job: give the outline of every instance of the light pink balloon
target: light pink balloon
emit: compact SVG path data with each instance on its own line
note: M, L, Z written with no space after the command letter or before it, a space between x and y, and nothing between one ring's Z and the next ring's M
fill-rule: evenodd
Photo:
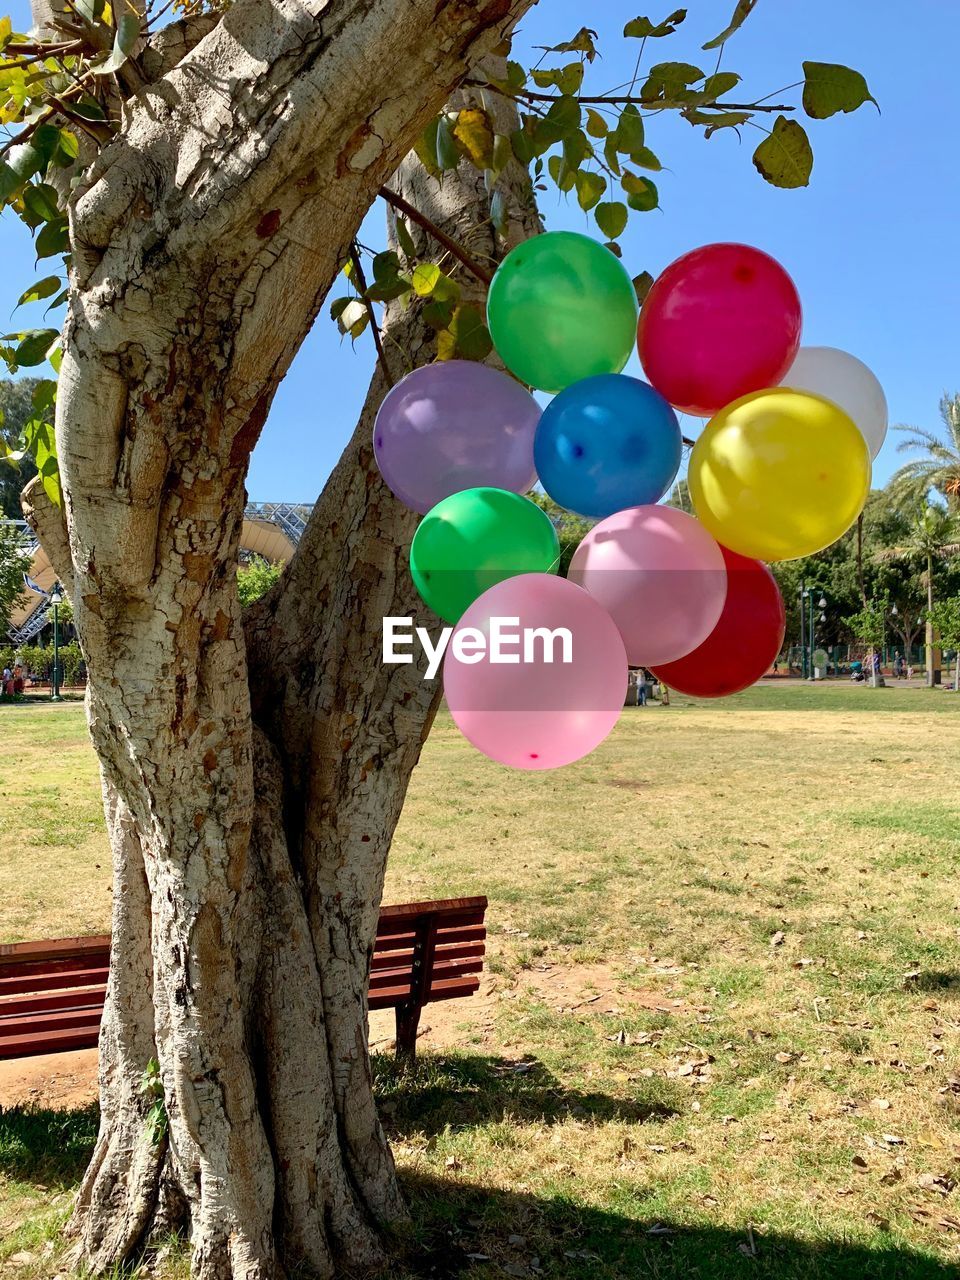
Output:
M566 580L545 574L523 574L500 582L483 593L464 613L449 643L444 661L444 689L449 710L464 736L489 758L517 769L536 770L556 768L584 757L605 739L615 724L624 703L628 672L623 640L610 617L588 593ZM535 636L525 662L524 629L566 630L569 636L565 662L564 636L556 635L550 647L554 661L545 661L548 644ZM518 656L518 663L491 661L491 630L520 635L518 645L501 645L501 654ZM458 635L479 651L478 637L485 638L485 654L476 662L458 659ZM509 625L493 623L492 619L510 619Z
M726 597L727 579L725 564L719 544L695 518L675 508L648 504L620 511L598 523L580 543L570 563L569 578L587 590L608 612L621 632L630 664L651 667L678 660L696 648L711 634L720 617Z

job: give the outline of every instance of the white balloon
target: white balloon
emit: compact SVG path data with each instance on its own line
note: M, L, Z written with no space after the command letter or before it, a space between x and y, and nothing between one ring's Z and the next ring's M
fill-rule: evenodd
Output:
M806 346L800 348L793 364L781 381L781 385L794 389L818 394L832 401L845 411L858 427L867 442L872 458L877 456L886 436L888 424L888 409L885 395L880 383L869 367L856 357L836 348L820 346Z

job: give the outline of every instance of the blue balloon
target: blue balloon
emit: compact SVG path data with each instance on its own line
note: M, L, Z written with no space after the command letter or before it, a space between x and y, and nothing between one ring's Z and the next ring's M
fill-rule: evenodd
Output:
M534 463L545 491L562 507L585 516L602 518L628 508L655 503L667 492L676 477L681 463L682 437L677 416L666 400L646 382L623 374L603 374L582 379L558 393L543 412L534 438Z

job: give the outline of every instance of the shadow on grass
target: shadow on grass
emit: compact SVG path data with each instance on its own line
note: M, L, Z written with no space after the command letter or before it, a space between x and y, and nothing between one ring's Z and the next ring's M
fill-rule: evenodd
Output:
M392 1274L399 1280L485 1280L506 1275L554 1280L932 1280L957 1280L957 1266L891 1243L874 1248L842 1240L807 1241L780 1234L701 1225L691 1226L610 1212L559 1197L539 1196L520 1191L503 1191L408 1172L402 1177L420 1245Z
M84 1108L73 1110L56 1110L33 1107L0 1108L0 1174L16 1181L29 1182L57 1189L72 1188L79 1180L91 1155L96 1137L99 1119L99 1109L95 1103Z
M389 1269L393 1280L499 1280L506 1276L559 1280L957 1280L957 1267L892 1242L872 1247L844 1240L805 1241L785 1235L701 1224L691 1226L643 1216L642 1208L632 1215L581 1204L566 1196L494 1189L449 1178L406 1172L402 1179L413 1217L414 1239L404 1258ZM623 1105L597 1095L563 1094L537 1064L519 1074L491 1058L469 1058L428 1061L424 1069L406 1076L379 1063L378 1077L408 1094L411 1115L421 1112L418 1128L429 1128L445 1083L449 1102L451 1081L461 1082L456 1098L460 1124L479 1123L477 1100L463 1086L479 1089L485 1080L496 1100L491 1115L559 1116L594 1106L593 1115L617 1118ZM31 1108L0 1109L0 1175L56 1191L76 1186L91 1153L97 1130L96 1105L70 1112Z
M382 1055L373 1059L378 1099L385 1126L390 1133L401 1134L412 1131L433 1135L449 1126L458 1130L508 1120L558 1123L567 1118L654 1124L677 1115L670 1082L656 1079L642 1082L650 1088L645 1097L625 1099L567 1089L535 1058L516 1061L482 1055L431 1056L421 1059L412 1069L398 1064L393 1058Z
M923 970L910 984L911 989L929 992L960 991L960 971Z

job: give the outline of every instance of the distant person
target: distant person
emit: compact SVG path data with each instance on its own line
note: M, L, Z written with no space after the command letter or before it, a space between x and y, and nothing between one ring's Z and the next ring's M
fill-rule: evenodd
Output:
M637 685L638 705L644 707L647 705L648 692L647 673L645 669L641 668L637 674Z
M903 679L905 675L905 662L902 654L898 651L895 656L894 665L894 671L896 679Z
M16 663L14 667L13 676L13 690L14 694L22 694L25 688L24 673L24 669L20 663Z
M874 651L872 661L874 674L878 676L880 675L881 665L880 654L876 651Z
M13 674L9 666L4 666L2 676L2 684L0 684L0 692L8 696L12 696L13 690Z

